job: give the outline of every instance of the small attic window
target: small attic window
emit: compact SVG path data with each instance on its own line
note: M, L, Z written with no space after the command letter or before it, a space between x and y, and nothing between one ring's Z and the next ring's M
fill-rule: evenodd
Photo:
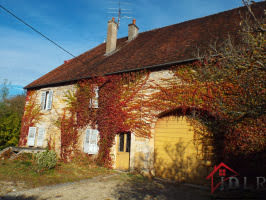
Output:
M98 104L99 92L99 88L96 84L93 88L94 92L93 91L94 95L91 99L90 106L92 108L98 108L99 107Z
M52 108L52 107L53 91L51 90L47 90L49 91L43 91L41 97L41 109L44 110L51 110Z

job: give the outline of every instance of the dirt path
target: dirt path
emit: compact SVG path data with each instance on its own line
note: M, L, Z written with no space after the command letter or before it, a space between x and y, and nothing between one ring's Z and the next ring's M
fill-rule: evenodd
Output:
M129 176L125 174L112 174L114 175L103 176L78 182L63 184L20 191L14 191L4 196L0 196L0 200L13 200L17 199L26 200L71 200L129 200L144 200L149 200L153 199L156 200L177 199L188 200L201 199L203 200L210 199L209 192L183 186L179 186L153 181L139 177L133 176Z
M220 199L265 199L265 193L263 193L258 196L251 198L250 194L243 194L238 192L232 196L226 195L229 198L225 198L225 192L215 195L211 195L209 190L189 187L184 185L178 185L165 182L158 180L151 180L138 176L122 173L120 174L116 174L101 176L77 182L55 185L53 186L41 187L33 189L23 190L23 185L16 184L18 186L12 185L11 189L14 190L2 197L0 193L0 200L177 200L197 200ZM3 190L3 185L1 185L0 190ZM231 192L227 194L231 194Z

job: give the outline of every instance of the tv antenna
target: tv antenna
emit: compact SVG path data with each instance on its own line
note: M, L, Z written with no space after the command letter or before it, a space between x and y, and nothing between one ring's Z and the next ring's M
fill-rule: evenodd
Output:
M110 3L115 4L119 7L116 7L108 8L108 13L113 15L112 17L115 17L117 20L118 26L118 30L122 19L124 18L125 19L131 19L132 17L128 15L131 14L132 14L132 9L126 8L124 7L132 5L132 3L118 0L118 2L112 1L110 1ZM114 16L115 13L116 16Z

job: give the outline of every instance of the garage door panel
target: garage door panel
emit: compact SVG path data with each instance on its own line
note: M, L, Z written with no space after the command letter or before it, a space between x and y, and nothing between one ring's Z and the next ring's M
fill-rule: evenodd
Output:
M206 171L203 164L204 162L202 150L202 146L200 140L196 141L194 139L194 133L193 128L189 122L186 117L176 117L172 116L159 119L156 124L155 129L155 164L154 162L156 176L169 179L173 179L179 181L189 181L196 177L202 177L202 170Z

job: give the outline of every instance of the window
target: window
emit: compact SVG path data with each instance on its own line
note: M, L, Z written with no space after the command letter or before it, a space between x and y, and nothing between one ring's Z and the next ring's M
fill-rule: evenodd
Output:
M128 133L120 133L119 136L119 152L130 152L131 139L131 135L130 132L126 132Z
M51 110L52 108L52 107L53 91L49 90L50 91L46 91L42 92L41 99L41 109L44 110Z
M124 134L120 134L119 141L119 151L122 152L124 151Z
M43 142L45 137L45 129L41 127L37 128L38 127L29 127L28 136L27 145L30 146L35 146L36 137L37 131L38 129L37 142L37 147L41 147L43 146Z
M37 143L37 147L42 147L43 146L43 142L45 137L45 129L41 127L39 128L38 129Z
M97 129L87 129L85 133L84 144L84 152L90 154L97 154L98 152L98 137L99 133Z
M29 146L34 146L35 142L36 131L36 127L29 127L28 137L27 144Z
M91 103L91 108L98 108L98 104L99 92L99 87L98 86L94 86L93 91L94 89L94 97L92 97L91 101L90 105Z

